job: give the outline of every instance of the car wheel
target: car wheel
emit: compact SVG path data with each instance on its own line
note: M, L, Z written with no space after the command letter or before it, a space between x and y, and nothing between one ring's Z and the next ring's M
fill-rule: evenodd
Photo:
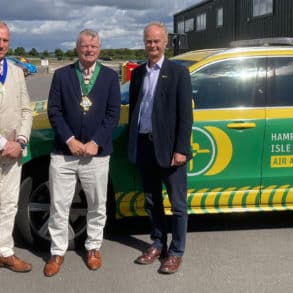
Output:
M16 219L16 228L24 240L28 243L33 245L37 248L48 248L50 243L50 236L48 230L48 225L50 210L50 197L48 185L48 172L41 172L39 170L31 175L24 177L21 183L18 213ZM77 184L76 190L70 212L69 225L69 249L74 249L80 246L84 241L86 233L86 219L87 205L85 196L79 184Z

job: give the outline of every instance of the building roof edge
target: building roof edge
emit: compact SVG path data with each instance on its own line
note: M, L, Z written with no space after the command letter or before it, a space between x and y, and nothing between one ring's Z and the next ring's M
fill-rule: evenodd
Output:
M215 1L213 0L201 0L199 3L192 5L180 11L176 12L173 16L175 16L185 12L196 7L198 7L208 2Z

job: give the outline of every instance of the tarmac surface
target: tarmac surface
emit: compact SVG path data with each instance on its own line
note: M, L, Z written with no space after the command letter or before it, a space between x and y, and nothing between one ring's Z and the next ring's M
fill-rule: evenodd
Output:
M32 293L53 293L70 292L85 293L89 292L106 293L112 292L131 293L208 293L212 292L223 293L286 293L292 292L293 284L293 229L292 212L278 214L274 213L260 214L214 215L190 216L186 251L180 271L173 275L162 275L157 272L161 263L157 261L150 265L138 265L133 263L134 259L146 248L149 242L147 219L125 219L118 222L117 227L110 232L106 232L101 251L103 262L102 268L97 271L88 271L84 261L84 251L68 251L59 274L50 278L44 277L43 272L44 265L49 256L48 251L40 251L17 244L16 253L33 264L33 271L26 274L18 274L0 267L0 292L7 293L19 293L24 291Z
M53 77L53 73L42 72L37 74L26 77L26 82L28 90L29 95L32 101L42 100L46 100L48 97L50 87L52 78Z

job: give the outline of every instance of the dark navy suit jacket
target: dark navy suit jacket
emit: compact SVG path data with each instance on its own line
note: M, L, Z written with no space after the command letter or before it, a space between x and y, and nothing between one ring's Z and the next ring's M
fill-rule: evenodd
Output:
M66 143L67 139L73 136L84 144L91 140L95 141L99 146L99 156L104 156L109 155L112 151L112 134L119 121L120 109L120 89L118 75L113 70L102 65L95 84L88 96L93 104L85 115L80 105L82 95L79 81L74 68L74 64L71 64L55 71L50 89L48 101L48 114L49 120L55 132L55 143L54 152L66 155L71 154Z
M153 106L152 119L152 131L156 160L161 167L170 167L172 158L174 152L185 154L189 160L192 157L190 143L193 118L192 113L192 91L189 71L184 67L176 63L165 58L161 68L155 93ZM143 79L146 72L145 63L132 71L129 96L130 100L129 119L129 160L133 163L137 163L137 144L138 126L139 112L142 96Z

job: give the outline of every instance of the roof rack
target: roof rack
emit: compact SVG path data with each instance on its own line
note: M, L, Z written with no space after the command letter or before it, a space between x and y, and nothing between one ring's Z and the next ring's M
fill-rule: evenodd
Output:
M262 38L258 39L242 40L234 41L230 42L230 46L233 47L240 47L259 46L273 46L271 45L280 46L293 46L293 38L285 37L278 37L274 38Z

